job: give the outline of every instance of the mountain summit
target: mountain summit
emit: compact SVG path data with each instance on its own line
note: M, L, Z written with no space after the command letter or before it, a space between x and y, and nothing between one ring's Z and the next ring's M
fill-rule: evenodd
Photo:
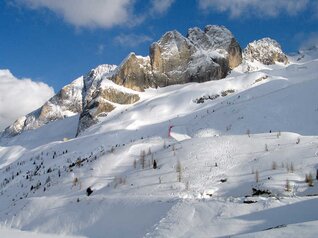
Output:
M148 57L139 57L134 54L130 54L123 62L111 79L115 83L138 91L142 91L149 87L163 87L175 84L181 84L191 82L203 82L213 80L218 80L225 77L229 71L239 65L242 61L242 52L240 46L230 31L222 26L209 25L205 27L204 31L198 28L189 28L187 38L177 31L170 31L164 34L158 42L153 43L150 47L150 53Z
M191 82L203 82L225 78L233 69L243 62L251 62L255 60L265 65L274 64L278 62L287 63L288 59L281 49L280 45L274 40L266 38L250 43L242 54L241 47L231 32L223 26L209 25L203 30L196 27L188 29L187 37L175 30L165 33L158 41L151 44L148 56L144 57L131 52L118 67L114 65L101 65L67 85L39 109L18 119L4 131L3 136L14 136L26 130L38 128L52 121L79 114L78 133L98 122L98 118L106 116L119 105L128 105L138 102L140 98L138 94L148 88L155 88L178 84L183 84ZM248 65L249 69L253 68Z

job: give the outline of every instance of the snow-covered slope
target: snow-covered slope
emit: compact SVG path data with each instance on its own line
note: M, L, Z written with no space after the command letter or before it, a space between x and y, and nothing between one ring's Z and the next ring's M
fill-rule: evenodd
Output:
M2 137L10 137L15 136L25 131L36 129L54 121L62 119L66 117L71 117L80 114L86 106L85 102L91 100L92 95L96 92L98 86L103 77L109 77L116 67L115 65L109 65L101 65L96 68L91 70L87 75L79 77L69 84L64 87L41 107L25 116L19 118L3 132Z
M127 94L136 94L140 99L133 104L114 102L115 108L76 137L78 115L51 123L37 129L26 131L13 138L2 138L0 144L0 236L16 232L7 228L43 233L90 237L225 237L231 236L248 237L286 236L291 237L315 237L317 230L318 189L315 178L318 167L318 96L316 92L318 85L317 71L318 59L314 53L302 52L302 55L290 57L288 64L269 65L255 72L246 72L239 66L224 80L171 86L137 92L117 85L105 78L89 85L105 90L113 89ZM87 100L107 100L100 93L98 97L86 95ZM154 160L157 168L153 170ZM313 175L313 182L308 178Z

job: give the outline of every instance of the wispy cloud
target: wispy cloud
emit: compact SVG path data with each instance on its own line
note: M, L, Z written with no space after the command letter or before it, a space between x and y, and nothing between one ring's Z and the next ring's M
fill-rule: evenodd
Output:
M200 9L207 10L222 12L228 12L231 18L235 18L251 15L254 17L276 17L282 13L286 13L290 15L295 15L307 9L312 2L312 0L251 0L198 0L199 5Z
M9 70L0 70L0 131L15 121L19 117L25 115L30 112L38 108L51 97L54 95L53 89L46 84L39 82L35 82L30 79L18 79L12 75Z
M28 8L36 10L41 9L47 9L55 13L63 18L67 22L77 27L96 28L110 28L117 25L125 24L131 20L134 16L133 12L133 8L135 0L64 0L13 0L16 4L21 5Z
M172 5L175 1L176 0L152 0L151 3L151 13L156 14L163 14L167 12L168 10Z
M126 47L135 47L143 43L147 42L151 42L153 39L150 37L146 35L128 34L123 34L118 36L114 38L115 43L116 43Z
M140 24L148 18L166 13L175 1L176 0L145 0L146 4L150 4L150 10L147 12L139 12L135 15L134 8L137 0L8 0L8 4L18 6L20 6L34 10L46 9L54 13L68 23L78 28L111 28L119 25L134 26Z
M97 46L97 50L96 54L98 55L102 55L103 54L105 49L105 45L104 44L100 44Z

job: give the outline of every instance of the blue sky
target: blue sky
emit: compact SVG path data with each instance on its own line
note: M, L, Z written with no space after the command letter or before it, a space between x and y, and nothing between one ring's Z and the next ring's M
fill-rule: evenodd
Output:
M286 52L294 52L307 42L316 42L318 31L318 0L255 0L251 1L239 0L115 0L0 0L0 69L8 69L17 77L28 77L35 81L41 81L53 87L56 92L63 86L92 68L104 63L118 64L132 51L142 55L147 55L150 43L156 41L168 30L176 29L185 35L188 28L195 26L203 28L206 24L217 24L224 25L232 31L243 48L251 41L268 36L277 40Z

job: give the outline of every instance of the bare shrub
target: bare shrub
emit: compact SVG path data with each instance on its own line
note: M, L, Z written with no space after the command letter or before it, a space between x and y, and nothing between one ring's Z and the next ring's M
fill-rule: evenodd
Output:
M73 186L73 187L77 186L77 185L79 181L80 180L76 177L75 177L72 182Z
M249 138L250 136L250 132L251 134L250 129L247 129L246 133L248 136Z
M257 169L255 172L255 180L257 184L259 181L259 172Z
M309 185L307 186L313 187L314 185L313 181L313 177L311 173L307 174L306 174L305 178L305 182Z
M294 173L294 166L292 162L291 161L290 168L290 172L293 173Z
M277 164L274 160L272 163L272 170L276 170L277 168Z
M145 160L146 154L144 150L141 150L140 155L140 163L142 167L143 170L145 167Z
M182 178L182 169L181 162L178 160L176 167L177 177L177 181L180 182L181 182Z
M189 181L187 181L185 185L185 189L188 191L190 186L189 185Z

